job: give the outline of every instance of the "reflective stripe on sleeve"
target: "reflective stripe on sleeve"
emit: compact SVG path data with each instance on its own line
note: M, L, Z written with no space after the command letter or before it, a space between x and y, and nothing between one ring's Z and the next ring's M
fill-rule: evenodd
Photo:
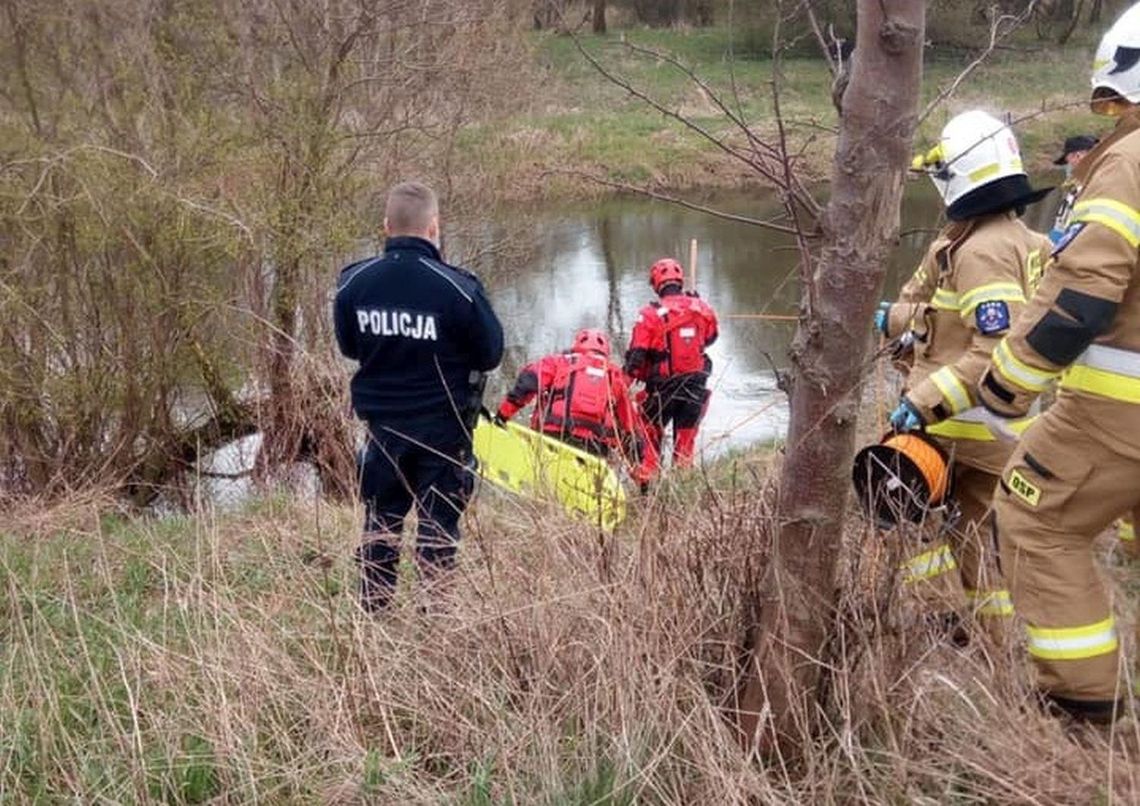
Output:
M1095 198L1079 202L1074 205L1070 223L1088 222L1101 224L1121 236L1134 248L1140 245L1140 212L1126 204L1109 198Z
M1085 365L1096 369L1140 379L1140 353L1106 345L1095 344L1090 346L1073 362L1078 365Z
M961 295L959 299L960 311L961 316L965 317L971 314L979 304L986 302L999 301L1024 304L1026 301L1023 289L1019 284L1004 282L983 285Z
M1060 384L1062 388L1084 391L1103 397L1128 403L1140 403L1140 379L1128 377L1082 365L1069 368L1062 377Z
M1059 375L1059 371L1040 370L1029 366L1014 356L1009 346L1007 337L1002 340L992 354L992 359L997 370L1007 379L1022 388L1031 391L1043 391L1053 379Z
M941 288L937 288L930 303L932 307L942 310L958 311L960 308L959 296L954 292Z
M1029 626L1027 630L1028 634L1028 648L1031 655L1048 660L1072 660L1089 658L1113 652L1119 647L1113 616L1089 625L1070 628L1048 628Z
M953 372L950 367L943 367L929 376L930 380L937 388L949 405L950 414L956 414L972 407L969 391Z
M980 407L974 407L960 414L927 427L927 433L946 438L980 441L995 441L996 437L985 423L983 411ZM1014 420L1009 420L1006 424L1009 429L1017 434L1023 433L1035 421L1036 415Z
M1013 616L1014 610L1009 590L1004 589L986 591L965 589L966 597L971 607L977 615L996 616Z
M1062 375L1060 385L1064 388L1079 390L1128 403L1140 403L1140 353L1104 345L1090 345Z
M948 544L943 544L933 550L920 554L910 559L903 564L904 582L909 584L920 580L933 578L957 568L957 564Z

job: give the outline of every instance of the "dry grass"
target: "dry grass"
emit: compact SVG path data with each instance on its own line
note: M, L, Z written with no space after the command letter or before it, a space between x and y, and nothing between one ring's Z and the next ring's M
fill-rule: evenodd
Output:
M113 516L97 498L48 512L25 507L7 517L0 541L4 604L0 624L0 801L620 804L827 803L1136 803L1140 788L1135 720L1121 722L1114 737L1069 731L1028 706L1020 661L995 660L979 646L957 651L892 622L870 596L846 600L831 657L825 729L797 762L759 764L743 758L720 706L733 688L751 612L742 591L760 577L770 524L757 472L740 459L739 467L640 504L622 533L611 542L553 512L484 493L470 515L461 568L427 614L423 592L410 582L393 611L373 621L354 611L351 555L358 514L350 508L269 496L233 515L147 521Z

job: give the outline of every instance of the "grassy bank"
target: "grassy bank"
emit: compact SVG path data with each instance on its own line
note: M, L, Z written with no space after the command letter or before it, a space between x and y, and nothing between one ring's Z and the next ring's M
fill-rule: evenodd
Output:
M637 505L617 539L603 544L595 532L544 509L484 492L471 512L459 573L429 614L414 584L383 619L364 619L353 608L354 571L349 561L360 515L351 508L280 497L262 498L236 513L155 520L113 516L99 499L10 513L0 534L0 568L4 589L0 637L0 801L19 802L598 804L849 803L1133 803L1140 792L1136 723L1126 719L1114 735L1068 732L1029 705L1018 650L953 649L884 609L893 598L863 591L846 602L825 716L830 726L796 767L748 763L739 753L721 709L732 691L751 615L741 592L761 578L770 522L763 495L764 463L738 459L709 478ZM865 538L854 525L847 540Z
M823 61L801 57L787 58L776 71L771 59L735 54L729 28L618 31L603 37L546 35L536 40L536 76L530 89L535 101L523 103L506 125L469 128L462 146L501 179L500 193L512 199L537 195L572 196L610 192L583 176L601 176L611 181L662 188L723 187L758 181L750 170L693 131L664 116L601 75L582 53L584 49L609 71L712 134L740 143L741 135L718 110L713 98L667 61L633 52L627 44L674 55L693 70L753 129L768 138L776 136L771 86L778 72L781 104L792 144L805 144L801 168L810 178L825 178L829 172L837 117L831 101L831 78ZM1028 41L1013 50L998 50L937 107L920 131L920 139L933 138L949 116L976 105L1014 120L1029 170L1038 173L1053 169L1050 163L1066 133L1107 130L1108 122L1089 114L1086 105L1093 44L1076 41L1063 48ZM924 78L924 106L950 86L972 56L965 51L929 50Z

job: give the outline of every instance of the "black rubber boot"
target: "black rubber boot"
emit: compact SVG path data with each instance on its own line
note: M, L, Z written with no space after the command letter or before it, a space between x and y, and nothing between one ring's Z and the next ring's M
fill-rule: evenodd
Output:
M356 558L361 571L359 594L360 607L367 613L375 614L384 610L390 604L395 592L398 573L399 550L384 540L372 540L361 545L356 552Z

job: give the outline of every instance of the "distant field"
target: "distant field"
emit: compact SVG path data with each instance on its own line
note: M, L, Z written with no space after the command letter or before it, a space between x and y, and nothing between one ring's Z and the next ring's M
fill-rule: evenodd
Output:
M783 60L776 70L772 59L735 55L728 28L659 31L642 29L615 32L604 37L543 35L535 40L536 78L528 93L533 99L504 126L473 126L466 132L462 145L504 178L503 194L523 197L537 193L579 195L606 191L583 179L583 173L617 182L668 188L732 185L756 180L751 171L696 132L663 115L602 76L579 49L585 50L615 75L713 135L743 143L741 133L717 107L715 101L680 70L661 59L633 52L627 44L672 55L699 75L724 103L762 137L775 137L772 84L776 75L790 143L803 151L801 167L812 178L828 176L837 117L831 98L831 77L823 61L800 56ZM1086 106L1092 47L1085 42L1062 48L1030 42L996 52L935 109L920 130L920 139L931 138L954 113L977 106L1013 119L1031 172L1047 172L1059 143L1068 133L1105 131L1111 122L1092 116ZM930 51L924 81L924 105L949 87L970 58L964 51ZM1057 177L1041 175L1042 184Z

